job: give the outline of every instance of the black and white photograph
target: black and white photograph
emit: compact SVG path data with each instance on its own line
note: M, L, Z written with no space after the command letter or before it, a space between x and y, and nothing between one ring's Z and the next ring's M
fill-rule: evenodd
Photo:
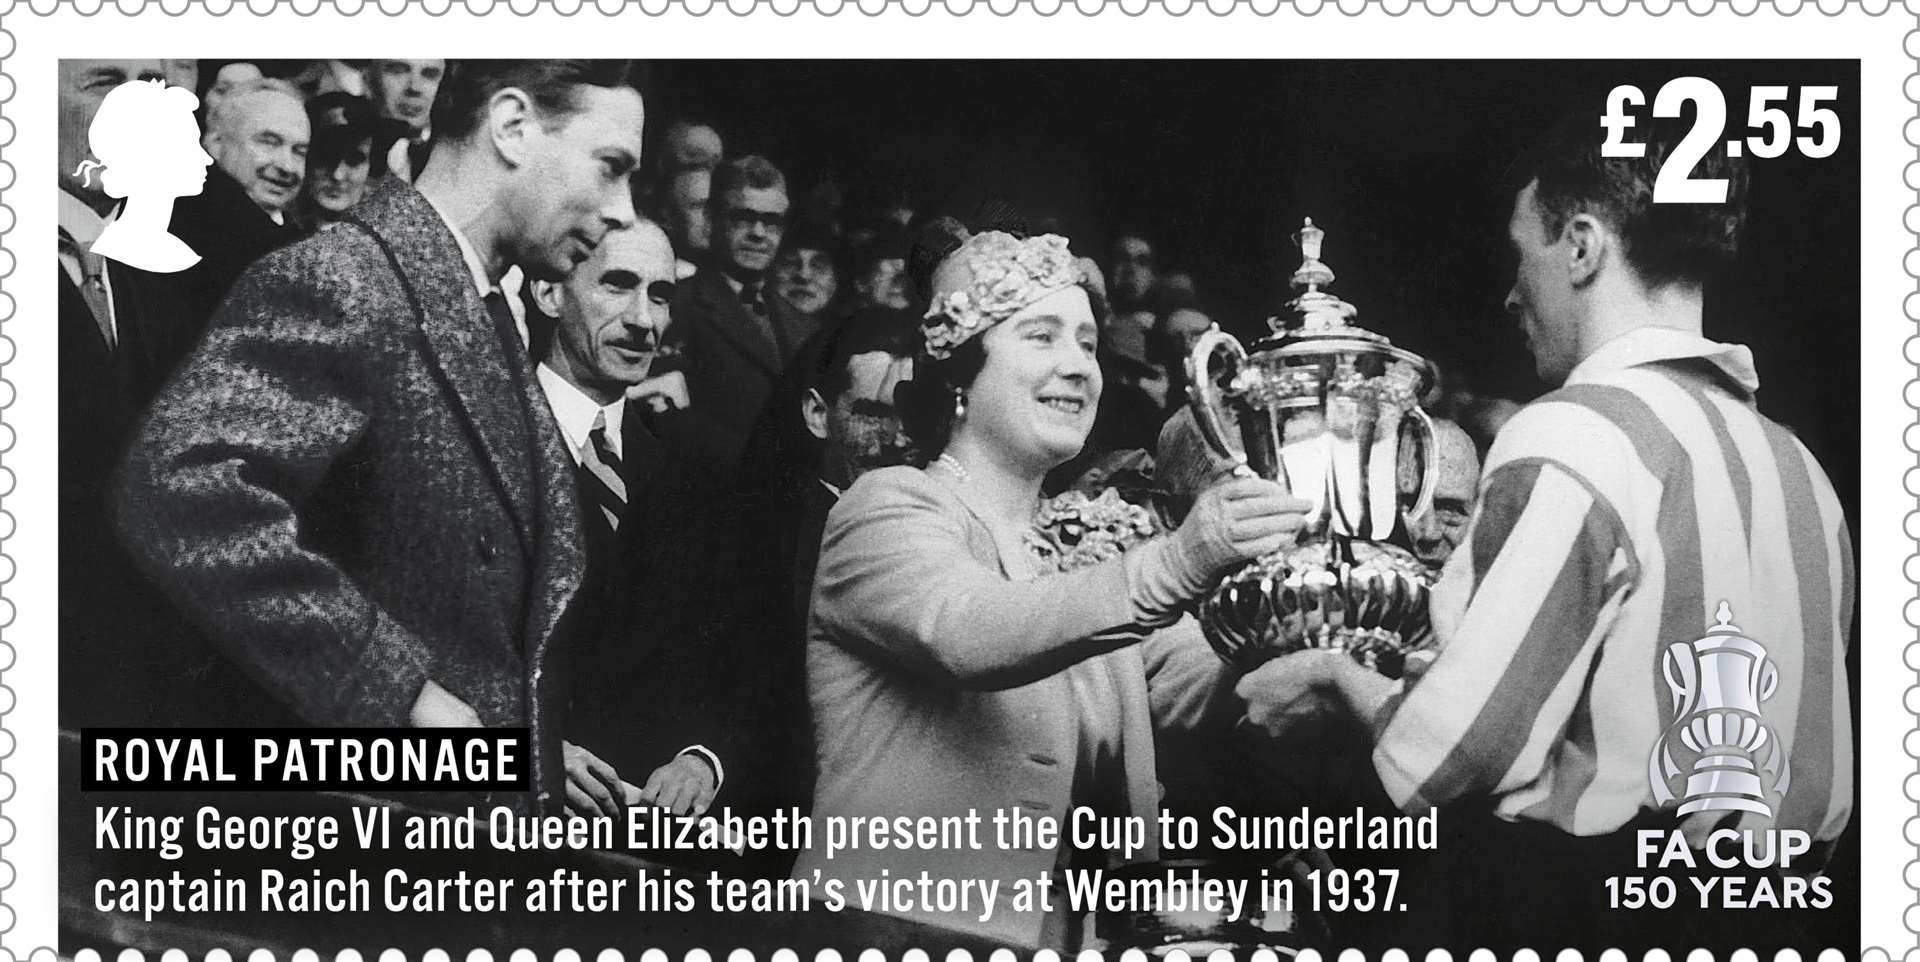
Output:
M1120 60L756 60L245 59L58 61L59 951L468 949L1080 951L1518 950L1860 950L1861 68L1859 60Z

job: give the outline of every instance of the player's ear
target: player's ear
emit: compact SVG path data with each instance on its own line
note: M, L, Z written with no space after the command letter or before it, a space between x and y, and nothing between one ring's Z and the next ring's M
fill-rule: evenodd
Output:
M1576 288L1585 286L1593 280L1605 259L1610 255L1614 239L1604 223L1590 214L1581 213L1571 216L1563 232L1563 237L1567 242L1567 262L1570 283Z

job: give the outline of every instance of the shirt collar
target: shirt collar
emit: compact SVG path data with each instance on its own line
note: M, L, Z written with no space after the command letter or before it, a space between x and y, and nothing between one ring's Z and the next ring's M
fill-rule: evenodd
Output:
M79 198L63 188L58 193L57 222L59 229L85 250L97 239L109 222Z
M616 455L625 456L622 447L622 430L625 400L621 398L602 406L543 362L536 369L538 380L567 442L568 449L577 464L590 440L591 431L597 415L605 413L608 444Z
M1673 360L1700 359L1714 366L1749 395L1758 391L1759 379L1750 350L1742 345L1719 343L1693 333L1669 328L1649 326L1632 329L1605 343L1574 368L1566 380L1569 385L1597 380L1609 373L1640 365Z
M439 216L451 233L466 265L469 269L477 292L482 296L498 288L498 283L488 275L485 262L461 231L443 209L426 193L422 192L421 195Z

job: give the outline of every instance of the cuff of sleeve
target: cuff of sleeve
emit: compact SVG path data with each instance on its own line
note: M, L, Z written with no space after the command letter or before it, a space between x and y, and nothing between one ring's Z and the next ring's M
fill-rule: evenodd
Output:
M1171 538L1160 537L1139 546L1125 554L1129 591L1136 622L1155 628L1173 623L1192 601L1200 597L1209 587L1204 581L1193 577Z
M394 621L384 612L376 611L373 624L357 656L348 669L349 674L334 705L334 718L316 720L321 723L354 726L405 727L409 725L411 709L427 679L430 656L421 640Z
M717 793L725 780L724 768L716 754L704 746L696 744L683 749L677 754L682 755L692 755L703 760L713 769L715 776L715 792Z

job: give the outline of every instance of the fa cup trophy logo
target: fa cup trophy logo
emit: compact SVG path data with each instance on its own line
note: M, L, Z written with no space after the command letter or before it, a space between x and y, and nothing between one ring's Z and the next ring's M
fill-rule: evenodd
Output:
M1770 818L1775 812L1768 799L1784 796L1792 779L1787 749L1761 715L1761 704L1776 692L1779 672L1761 644L1741 634L1728 602L1720 602L1716 623L1698 640L1670 644L1661 663L1673 702L1675 720L1656 742L1649 759L1648 774L1656 802L1663 805L1680 797L1679 815L1700 811L1750 811ZM1696 755L1690 770L1684 772L1673 758L1674 740ZM1682 790L1676 795L1675 782L1684 773Z

